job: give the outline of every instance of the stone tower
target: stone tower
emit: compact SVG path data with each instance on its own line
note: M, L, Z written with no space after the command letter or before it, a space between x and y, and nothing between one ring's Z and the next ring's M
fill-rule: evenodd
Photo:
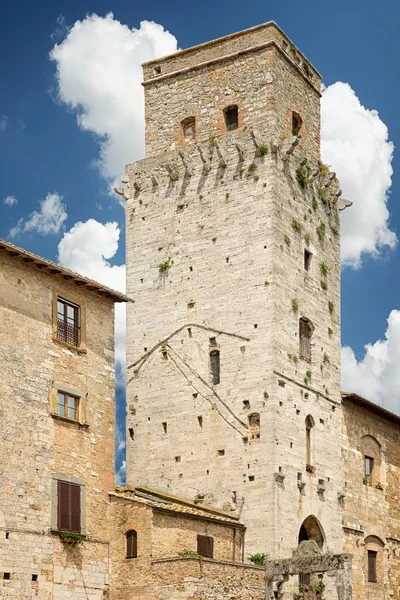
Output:
M127 237L127 292L136 302L128 307L127 340L128 379L127 484L163 490L239 514L247 528L245 553L268 552L271 557L289 556L300 540L313 538L323 550L341 552L341 502L340 293L339 190L336 175L320 162L320 75L273 21L145 64L146 158L126 167L125 182Z

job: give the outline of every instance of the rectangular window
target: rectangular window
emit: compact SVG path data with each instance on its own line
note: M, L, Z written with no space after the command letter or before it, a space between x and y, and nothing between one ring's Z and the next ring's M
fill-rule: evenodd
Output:
M57 525L59 530L74 533L81 533L81 486L77 484L67 482L59 480L57 488Z
M225 110L225 119L226 129L229 131L236 130L238 127L238 107L236 106L231 106Z
M304 252L304 269L307 271L309 271L311 264L312 254L309 250L305 249Z
M310 574L302 573L300 574L299 575L299 584L309 586L311 582L311 576Z
M214 350L210 352L210 364L212 380L213 384L215 385L220 383L220 353L218 350Z
M213 558L213 545L214 541L212 537L208 536L198 535L197 538L197 554L207 558Z
M366 478L369 485L372 485L372 479L373 471L374 459L370 457L365 456L365 478Z
M78 420L79 398L70 395L66 393L58 392L57 395L57 415L68 418L74 420Z
M60 298L57 298L57 339L73 346L78 347L80 342L79 335L79 307L68 302Z
M368 550L368 582L371 582L376 583L377 581L377 574L376 576L377 571L376 567L377 557L377 552L375 551Z

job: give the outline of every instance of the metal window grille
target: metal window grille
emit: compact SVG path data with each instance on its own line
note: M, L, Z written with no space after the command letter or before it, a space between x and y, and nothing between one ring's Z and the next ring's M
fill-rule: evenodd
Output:
M57 300L57 339L77 347L79 344L79 308L58 298Z

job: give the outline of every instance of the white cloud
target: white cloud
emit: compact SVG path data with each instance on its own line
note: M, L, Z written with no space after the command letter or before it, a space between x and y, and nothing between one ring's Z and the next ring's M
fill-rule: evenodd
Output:
M116 478L116 485L119 486L124 487L126 484L126 460L123 460L121 465L118 470L117 469L115 480Z
M125 265L111 265L109 261L117 252L120 233L119 227L115 222L103 224L93 219L83 222L78 222L69 231L65 233L58 246L60 264L121 292L125 292L125 276L126 272ZM115 354L117 379L125 379L125 322L126 308L124 303L117 303L115 309Z
M354 392L367 399L382 405L393 412L400 414L400 379L399 374L400 352L400 310L392 310L387 321L388 325L385 335L385 339L365 346L365 355L361 360L357 360L353 351L350 347L342 347L342 387L344 391Z
M48 194L40 203L40 210L32 212L29 216L27 220L19 219L17 225L10 230L10 237L14 237L20 234L34 231L45 235L50 234L55 234L59 232L68 216L66 210L65 206L62 202L62 197L56 192Z
M142 158L144 154L144 106L141 64L145 61L176 51L177 47L176 39L159 24L147 21L141 22L139 29L132 29L116 20L110 12L105 18L93 14L74 24L61 44L54 47L49 56L56 63L58 91L59 99L76 112L78 125L84 130L94 133L98 138L100 149L98 165L103 176L114 180L122 174L126 163Z
M9 126L10 122L9 117L5 115L0 115L0 131L3 131Z
M11 207L17 204L18 202L17 198L14 196L8 195L10 196L5 197L3 201L4 205Z
M396 234L390 230L387 203L393 170L391 164L394 146L388 139L388 129L379 116L377 111L364 108L352 88L346 83L338 82L324 89L321 106L322 113L321 150L324 162L330 164L338 175L343 193L343 197L354 202L353 206L342 213L342 264L358 268L364 255L377 256L384 247L394 248L396 244Z

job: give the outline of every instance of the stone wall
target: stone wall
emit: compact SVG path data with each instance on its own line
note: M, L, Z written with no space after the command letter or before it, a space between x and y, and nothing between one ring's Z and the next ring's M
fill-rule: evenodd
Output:
M145 83L146 151L147 156L154 156L163 152L196 143L185 141L182 125L183 120L194 116L196 120L196 141L205 141L211 136L219 135L225 131L224 109L231 105L238 105L239 128L267 122L269 127L269 136L280 140L282 136L290 136L292 128L292 111L299 113L304 123L301 134L301 143L310 157L319 158L320 133L320 77L310 65L304 72L305 58L273 23L243 32L239 35L202 45L144 65ZM153 71L156 66L161 69L161 76L155 76Z
M109 579L107 510L108 492L114 482L114 421L113 302L66 281L63 277L50 275L16 257L7 256L3 251L0 273L1 301L0 312L1 398L0 441L2 492L0 507L0 596L10 598L70 598L102 598ZM76 549L64 548L57 533L52 533L52 508L54 516L53 475L79 479L85 482L87 541ZM81 353L54 340L52 309L54 293L73 301L86 309L86 347ZM56 388L58 384L87 393L85 423L71 423L51 416Z
M295 172L304 157L301 147L288 157L291 141L285 139L275 153L267 123L257 128L258 139L268 146L268 154L259 153L249 130L228 133L211 142L188 148L182 159L177 150L127 166L127 292L137 300L128 311L128 437L127 446L128 483L146 485L190 498L200 495L206 503L239 513L248 528L246 553L266 551L273 555L286 556L296 547L301 523L308 515L315 515L325 531L326 548L340 553L342 542L339 494L342 487L340 449L339 221L336 202L337 182L313 163L311 171L318 173L314 182L302 189ZM299 358L299 317L309 318L314 326L311 363ZM306 474L306 416L313 416L312 455L317 471L312 475ZM214 385L210 369L210 345L220 352L221 381ZM260 414L260 439L250 439L249 415ZM304 251L307 247L313 254L310 271L304 270ZM298 488L298 473L307 486ZM321 273L321 263L329 270L325 278Z
M343 464L345 487L345 496L343 516L345 549L353 555L353 600L377 600L400 597L399 576L400 565L399 504L398 495L400 476L399 445L400 425L347 400L344 404L343 419ZM377 442L380 452L375 461L372 486L363 484L364 470L364 456L371 454L371 440ZM368 571L367 554L368 550L377 551L377 583L368 582ZM377 483L382 483L383 490L375 488Z

